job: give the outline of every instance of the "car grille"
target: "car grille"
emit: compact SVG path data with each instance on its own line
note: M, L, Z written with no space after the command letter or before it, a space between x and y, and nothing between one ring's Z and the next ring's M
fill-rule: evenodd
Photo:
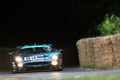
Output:
M49 70L49 66L45 67L28 67L27 66L26 71L31 71L36 70L34 71L39 70L37 71L42 70Z
M50 62L36 62L32 63L27 63L24 65L41 65L50 64Z
M28 60L39 59L44 59L44 56L42 55L40 56L34 56L24 57L25 62L26 61Z
M27 66L28 65L44 65L48 64L49 65L50 66L43 66L39 67L26 67L26 70L45 70L50 68L48 67L51 66L49 64L51 63L49 62L36 62L32 63L28 63L24 64Z

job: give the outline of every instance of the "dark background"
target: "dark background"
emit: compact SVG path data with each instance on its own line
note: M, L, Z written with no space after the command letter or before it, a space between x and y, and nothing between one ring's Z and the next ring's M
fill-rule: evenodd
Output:
M112 14L119 16L120 11L120 2L117 0L16 0L12 1L10 0L8 1L4 1L0 2L1 3L1 7L0 24L0 47L15 47L15 46L28 44L29 45L36 43L36 44L40 44L47 43L47 44L51 43L56 46L59 47L75 47L77 40L83 38L97 36L99 36L99 33L96 28L99 23L104 20L104 16L107 14L111 15Z
M113 14L119 17L120 15L120 1L116 0L4 0L0 1L0 47L13 47L21 45L33 45L34 43L39 44L51 44L51 43L57 48L62 48L63 50L63 61L64 66L67 65L78 65L78 56L76 47L76 43L79 39L84 38L91 37L95 37L100 35L100 33L97 29L97 26L103 21L106 14L110 16ZM9 50L1 48L1 52L0 56L2 60L0 60L3 68L6 69L4 66L8 65L7 60L9 58L3 58L8 56L7 51ZM6 63L3 63L3 60L6 60ZM2 53L6 53L7 54L2 54Z

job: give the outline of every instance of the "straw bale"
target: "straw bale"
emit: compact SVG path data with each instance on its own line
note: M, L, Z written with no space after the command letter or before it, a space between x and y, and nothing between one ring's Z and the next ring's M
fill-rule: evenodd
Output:
M120 34L115 34L117 35L105 36L101 37L87 38L78 40L78 42L76 43L79 55L78 54L79 58L79 62L81 66L84 66L84 64L89 63L93 63L99 66L99 65L112 66L117 66L120 62Z

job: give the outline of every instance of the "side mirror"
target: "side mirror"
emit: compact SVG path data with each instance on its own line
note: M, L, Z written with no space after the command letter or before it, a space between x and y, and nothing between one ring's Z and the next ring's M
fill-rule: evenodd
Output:
M17 52L15 51L7 54L11 55L13 54Z
M14 53L9 53L7 54L12 55Z
M63 49L59 49L60 52L64 50Z

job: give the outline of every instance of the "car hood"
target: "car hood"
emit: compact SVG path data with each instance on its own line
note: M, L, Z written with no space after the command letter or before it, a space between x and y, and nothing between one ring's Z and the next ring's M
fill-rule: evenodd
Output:
M59 52L53 52L51 53L36 53L24 54L20 54L16 56L19 56L24 57L37 56L41 56L48 57L52 57L52 55L55 55L53 54L58 55L61 53Z
M33 53L31 54L25 54L21 55L24 57L33 56L39 56L37 55L44 56L48 54L49 53L39 53L35 54L37 53Z

